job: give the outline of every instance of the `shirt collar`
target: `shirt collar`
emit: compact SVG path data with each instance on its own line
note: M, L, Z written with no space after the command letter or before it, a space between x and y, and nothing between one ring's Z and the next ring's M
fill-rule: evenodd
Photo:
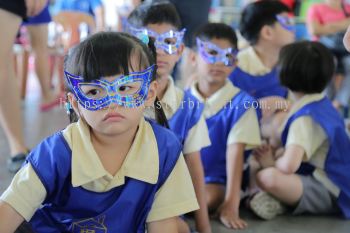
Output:
M169 76L168 79L168 84L166 90L162 99L160 100L164 110L168 119L176 112L181 102L183 96L182 95L180 99L179 93L177 89L171 76Z
M83 185L94 181L105 176L109 177L111 176L104 168L91 142L90 135L90 130L87 124L82 120L80 120L76 123L71 125L65 129L63 133L72 151L72 185L75 187ZM124 178L125 176L143 181L149 183L154 184L158 181L159 167L159 160L157 143L151 125L142 118L133 143L120 169L117 173L119 178L119 176Z
M271 69L267 67L264 65L252 46L250 46L239 53L237 57L238 63L238 67L244 71L252 75L256 75L257 77L260 75L264 75L271 72Z
M163 97L160 101L162 107L167 119L170 119L176 112L180 106L183 99L184 94L182 90L175 86L175 84L172 77L168 75L168 83ZM144 113L145 116L152 119L155 119L155 110L153 106L151 107L146 109Z
M220 111L240 90L231 83L230 81L226 80L225 85L208 98L205 99L199 92L198 89L198 82L194 83L191 87L191 92L199 101L204 103L205 107L203 113L205 118L208 118L214 115Z

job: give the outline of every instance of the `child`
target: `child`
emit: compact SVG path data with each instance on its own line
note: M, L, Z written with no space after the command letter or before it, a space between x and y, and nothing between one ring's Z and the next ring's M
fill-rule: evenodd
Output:
M176 216L195 210L198 206L188 171L181 152L181 145L170 131L156 124L144 120L143 113L144 106L149 106L154 102L156 90L154 59L147 47L137 39L126 34L109 32L96 34L87 39L71 51L66 61L66 76L70 91L68 95L70 105L79 117L79 121L70 125L62 131L46 139L30 153L27 162L17 174L9 188L1 195L0 208L0 233L14 232L24 218L36 233L47 232L91 232L99 229L99 232L146 232L162 232L164 228L169 232L176 232Z
M240 194L243 177L244 151L249 147L253 147L260 144L260 137L258 119L256 110L251 107L255 100L247 94L235 87L226 79L236 64L237 38L233 29L227 25L220 23L210 23L203 26L197 33L197 53L193 58L196 65L199 78L198 82L191 87L190 91L199 101L204 103L204 114L209 130L210 139L212 144L208 147L201 150L201 155L205 173L207 199L208 206L210 210L217 210L221 221L226 227L237 229L242 229L247 226L246 222L239 217Z
M211 232L211 230L205 196L205 190L204 175L200 155L200 150L210 144L207 127L204 119L202 115L203 106L195 104L195 98L188 93L184 93L181 89L175 86L171 74L183 51L184 45L182 41L185 29L180 30L181 24L179 16L174 6L170 3L163 3L150 4L146 11L143 4L130 15L137 15L138 19L142 19L142 31L148 35L155 43L157 50L157 84L158 82L157 96L159 100L157 107L161 106L163 108L171 130L176 134L183 145L183 153L191 175L200 207L194 214L196 222L196 230L199 232ZM189 229L185 222L179 219L179 226L180 232L189 232ZM146 116L154 120L154 109L148 109ZM138 21L133 16L128 19L132 22Z
M333 76L335 67L332 54L326 47L317 42L300 42L286 46L282 49L280 57L280 75L281 83L291 90L295 102L282 126L282 141L284 148L283 155L273 160L271 151L267 148L261 151L258 160L264 167L256 176L257 182L260 188L265 191L254 196L251 202L251 208L259 216L264 219L271 219L286 210L286 206L292 208L295 214L307 213L320 214L336 213L341 211L346 218L350 218L350 186L348 181L350 164L350 140L346 134L344 122L327 97L321 94ZM298 171L302 166L302 162L313 169L302 173ZM271 162L266 163L267 159Z
M288 15L289 11L288 7L279 1L257 1L246 6L242 13L240 24L240 31L244 38L249 42L251 46L241 51L237 56L238 60L237 68L231 73L230 78L234 85L247 92L254 97L258 99L265 97L274 96L287 97L287 90L280 85L275 67L278 60L278 55L281 48L285 45L294 41L294 35L295 27Z

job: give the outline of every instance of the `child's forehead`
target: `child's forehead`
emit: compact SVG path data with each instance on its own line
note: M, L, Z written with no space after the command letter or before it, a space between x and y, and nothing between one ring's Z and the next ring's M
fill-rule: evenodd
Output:
M161 34L167 32L171 30L176 31L178 31L178 29L173 25L169 23L167 23L163 22L165 23L161 23L149 24L145 25L146 27L147 28L159 34Z
M289 17L289 16L288 12L282 12L277 15L288 17Z
M217 46L222 49L233 48L235 48L235 46L231 44L231 43L228 39L222 38L212 38L206 41L216 45Z

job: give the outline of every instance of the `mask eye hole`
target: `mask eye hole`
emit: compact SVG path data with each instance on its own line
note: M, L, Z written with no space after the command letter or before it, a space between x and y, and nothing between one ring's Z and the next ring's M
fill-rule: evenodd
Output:
M124 96L133 95L137 93L138 93L141 88L142 84L142 81L136 81L134 82L127 83L125 84L121 84L121 85L117 87L117 91L119 95Z
M209 54L213 56L214 56L218 55L218 51L217 51L213 49L208 49L207 52Z
M165 38L164 41L167 45L176 45L177 39L175 38Z
M106 96L107 94L107 92L105 88L97 85L91 84L80 84L79 87L86 97L90 99L96 99L94 100L100 99Z

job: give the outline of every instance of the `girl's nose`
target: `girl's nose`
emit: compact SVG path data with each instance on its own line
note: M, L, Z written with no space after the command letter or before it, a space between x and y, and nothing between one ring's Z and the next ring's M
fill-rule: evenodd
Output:
M162 48L158 46L156 48L156 53L160 55L165 55L166 53L163 48Z

